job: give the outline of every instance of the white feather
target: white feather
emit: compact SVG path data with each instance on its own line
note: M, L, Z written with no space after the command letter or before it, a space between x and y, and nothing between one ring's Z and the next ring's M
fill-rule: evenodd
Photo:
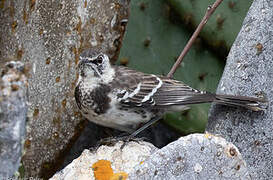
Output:
M154 75L151 76L155 77L156 77L156 78L159 82L157 86L147 95L145 96L141 102L143 103L144 102L148 101L157 91L162 85L163 83L161 79Z

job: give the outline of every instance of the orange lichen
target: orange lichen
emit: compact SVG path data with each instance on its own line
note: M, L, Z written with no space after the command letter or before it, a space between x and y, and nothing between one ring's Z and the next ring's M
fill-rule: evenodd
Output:
M111 162L107 160L100 160L98 161L92 165L92 167L94 174L96 180L126 180L128 178L128 174L124 172L114 173L112 168L111 166Z
M74 116L78 117L79 115L80 117L81 113L76 111L75 113L74 111Z
M80 35L82 31L81 25L82 27L82 22L80 18L79 17L79 21L75 28L76 32L77 31Z
M90 20L90 24L95 24L96 21L94 17L93 19L91 16Z
M16 21L14 21L11 26L12 26L12 32L14 33L17 26L18 25Z
M23 19L26 25L27 23L28 25L28 15L26 11L24 9L23 11Z
M33 11L35 7L36 1L37 0L30 0L29 3L31 11Z
M35 110L34 108L33 117L37 117L39 114L39 109L36 108Z
M203 135L205 136L203 137L207 138L207 139L212 137L214 135L207 133Z
M46 60L46 64L49 65L51 60L51 58L49 56Z
M19 88L19 86L15 84L12 84L11 87L12 92L13 91L17 91Z
M31 144L31 141L28 139L26 139L24 145L25 148L30 148Z
M95 178L95 179L100 180L108 180L114 175L113 170L111 167L111 162L106 160L100 160L98 161L92 165L93 170Z
M59 83L60 81L60 76L56 77L55 81L57 82L55 83Z
M66 31L66 35L69 36L71 35L71 31Z
M75 57L75 64L78 64L79 60L79 51L78 50L75 46L71 48L71 51L74 53Z
M44 31L42 28L39 30L39 35L43 35Z
M256 44L257 54L260 54L263 50L263 45L261 43L257 43L259 44Z
M62 107L65 108L66 108L67 101L68 100L64 99L62 101Z
M17 52L17 58L18 60L22 58L24 52L23 49L18 49Z

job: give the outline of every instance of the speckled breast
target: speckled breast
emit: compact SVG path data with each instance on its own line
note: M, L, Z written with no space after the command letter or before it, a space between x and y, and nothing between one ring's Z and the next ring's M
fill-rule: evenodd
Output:
M97 87L92 90L87 88L83 88L83 85L82 87L80 82L77 87L75 89L75 97L77 104L79 108L83 113L87 113L91 111L93 111L98 115L105 113L109 108L109 107L111 100L108 96L108 94L110 91L110 87L106 85L103 85L103 84Z

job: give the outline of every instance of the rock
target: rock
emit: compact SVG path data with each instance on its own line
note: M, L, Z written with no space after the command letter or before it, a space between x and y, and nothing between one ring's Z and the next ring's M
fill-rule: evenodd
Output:
M223 138L208 134L193 134L181 138L174 142L157 151L141 164L135 167L134 171L129 174L129 179L150 179L151 176L154 179L250 179L247 169L246 164L237 148L233 144L228 142Z
M237 148L233 144L228 142L224 139L210 134L194 134L182 138L158 150L152 144L141 141L139 142L130 142L121 150L120 148L123 142L119 142L113 146L101 146L96 150L92 152L85 150L80 157L76 159L66 167L51 178L52 180L67 179L94 179L94 175L98 179L103 178L107 179L114 178L121 179L127 177L129 174L129 179L149 179L153 176L153 179L235 179L250 179L247 169L246 164Z
M12 177L19 167L22 153L22 148L25 136L25 126L27 115L27 85L26 70L22 62L15 62L13 61L6 64L6 65L1 73L0 84L0 148L0 179L4 179Z
M65 179L69 180L74 179L95 179L94 176L95 175L97 179L102 179L100 178L109 179L115 177L127 177L136 165L140 164L155 151L158 149L152 145L152 144L140 141L141 142L134 142L132 141L126 144L122 150L121 147L124 143L120 141L113 146L101 146L95 151L84 150L80 157L76 159L65 168L53 176L50 180L61 180Z
M109 137L109 134L114 137L119 137L117 136L125 135L126 133L108 128L103 129L91 122L88 122L77 141L74 143L68 154L67 156L66 154L65 160L62 166L62 168L63 168L73 161L75 159L80 156L83 151L83 150L91 148L97 146L99 141L102 139ZM176 140L181 136L178 132L165 125L164 123L159 121L148 128L141 132L138 136L139 137L143 138L146 142L150 142L151 143L158 148L162 148L163 147L167 144ZM95 134L96 136L93 135Z
M273 140L272 136L273 128L273 109L272 105L273 97L273 39L273 0L267 0L263 1L255 0L254 1L245 19L241 30L231 49L223 75L218 87L217 93L252 96L265 96L268 100L268 108L263 112L253 112L238 108L230 108L217 105L212 106L206 131L216 134L219 134L236 145L241 152L248 166L252 179L273 179Z
M63 161L64 156L80 133L84 126L84 121L79 112L74 100L74 88L77 80L75 67L79 59L79 54L84 50L88 48L95 48L107 53L113 60L117 57L128 17L129 4L128 0L85 0L67 1L69 0L53 1L22 0L18 1L4 1L0 3L0 16L1 20L0 27L0 67L4 62L17 59L30 65L29 83L28 87L29 99L28 125L25 154L22 160L25 173L24 177L42 177L46 179L53 175L55 171L59 168Z

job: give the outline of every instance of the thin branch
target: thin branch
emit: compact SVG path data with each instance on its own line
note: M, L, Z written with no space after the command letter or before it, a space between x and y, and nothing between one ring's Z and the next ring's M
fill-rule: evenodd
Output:
M216 9L221 3L224 0L216 0L214 4L211 6L209 6L202 20L195 31L190 39L186 45L175 63L166 77L173 78L173 75L181 63L183 59L193 44L195 40L198 36L200 32L204 26L207 22L210 17Z

